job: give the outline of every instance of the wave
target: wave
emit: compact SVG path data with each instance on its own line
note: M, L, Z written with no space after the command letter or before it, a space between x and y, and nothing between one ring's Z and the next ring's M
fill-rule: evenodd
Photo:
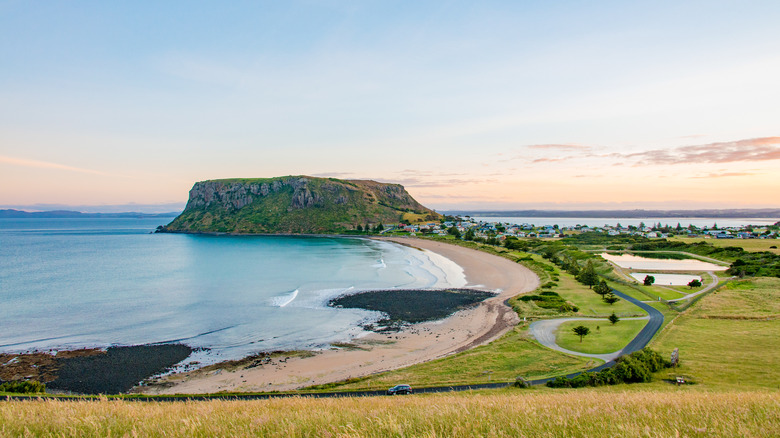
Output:
M376 264L371 267L382 269L386 268L387 266L384 261L385 260L380 258L377 264Z
M298 295L299 291L300 290L296 289L290 293L281 296L273 297L271 301L273 306L280 307L284 307L291 303Z

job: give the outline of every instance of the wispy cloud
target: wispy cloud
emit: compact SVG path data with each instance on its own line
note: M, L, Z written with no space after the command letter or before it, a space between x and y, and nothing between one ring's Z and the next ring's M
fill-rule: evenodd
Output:
M630 160L636 160L638 164L679 164L702 163L724 163L775 160L780 158L780 137L764 137L730 142L722 142L688 146L669 149L660 149L628 154L622 154L618 153L609 155L615 158Z
M425 188L460 186L470 184L493 183L498 180L492 179L466 178L429 179L419 178L397 178L392 180L395 183L401 184L406 187Z
M561 162L569 160L577 157L572 156L568 156L566 157L562 157L554 158L548 157L540 158L532 160L532 163L556 162Z
M553 150L574 151L588 151L592 150L592 147L583 145L573 144L537 144L533 145L529 145L525 146L526 148L533 149Z
M310 175L315 177L332 178L337 178L354 177L355 173L351 172L327 172L323 173L317 173Z
M34 160L24 159L4 156L0 156L0 163L10 164L16 166L33 168L62 170L81 173L105 176L110 176L108 173L100 171L76 167L57 163Z
M704 179L721 178L732 177L753 176L758 174L751 172L715 172L713 173L709 173L704 175L692 176L689 178L694 179Z

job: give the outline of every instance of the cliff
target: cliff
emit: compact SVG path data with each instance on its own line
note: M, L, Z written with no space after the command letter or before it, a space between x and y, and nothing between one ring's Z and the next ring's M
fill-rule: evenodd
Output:
M401 222L437 221L440 216L413 199L401 185L380 183L366 180L344 180L303 176L287 176L274 178L210 180L195 183L189 194L189 199L185 210L161 231L178 232L213 232L291 234L321 234L344 233L365 225L390 224Z

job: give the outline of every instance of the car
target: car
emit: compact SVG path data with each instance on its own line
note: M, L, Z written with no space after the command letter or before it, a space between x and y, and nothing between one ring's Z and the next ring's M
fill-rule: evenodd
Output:
M410 385L406 384L400 384L395 386L388 389L387 391L387 395L406 394L410 394L414 393Z

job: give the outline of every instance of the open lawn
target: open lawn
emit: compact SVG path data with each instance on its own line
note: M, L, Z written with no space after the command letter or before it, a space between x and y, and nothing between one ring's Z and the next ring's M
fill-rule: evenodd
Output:
M780 278L759 278L732 283L705 297L681 314L656 337L650 346L667 357L674 348L679 348L681 365L674 373L691 376L698 383L709 388L717 387L736 388L767 388L780 389L780 298ZM669 372L665 370L660 377L666 377Z
M776 254L780 254L780 239L728 239L702 238L674 237L669 239L670 240L684 242L690 244L700 242L705 242L717 247L740 247L747 251L755 252L766 251L772 252ZM770 247L775 246L775 248Z
M155 403L119 401L17 401L0 403L0 436L43 436L76 437L133 436L153 437L174 436L354 437L465 437L470 436L515 437L521 436L546 437L682 436L691 437L772 437L780 435L780 394L776 392L755 392L713 393L681 389L677 391L607 392L590 389L546 391L511 389L489 393L442 394L421 396L322 399L296 398L250 401L226 401Z
M584 358L573 357L543 347L531 339L527 333L527 324L522 324L493 343L441 359L375 375L351 383L335 385L326 385L325 388L340 390L384 389L399 383L406 383L416 386L439 386L496 382L510 382L520 375L528 380L579 371L599 364Z
M646 324L648 320L621 320L613 326L609 321L600 320L596 321L569 321L560 325L556 335L556 343L560 346L569 350L585 353L594 354L611 353L619 350L626 346L639 332ZM581 343L579 336L573 333L572 328L581 325L590 328L590 334L584 336Z

